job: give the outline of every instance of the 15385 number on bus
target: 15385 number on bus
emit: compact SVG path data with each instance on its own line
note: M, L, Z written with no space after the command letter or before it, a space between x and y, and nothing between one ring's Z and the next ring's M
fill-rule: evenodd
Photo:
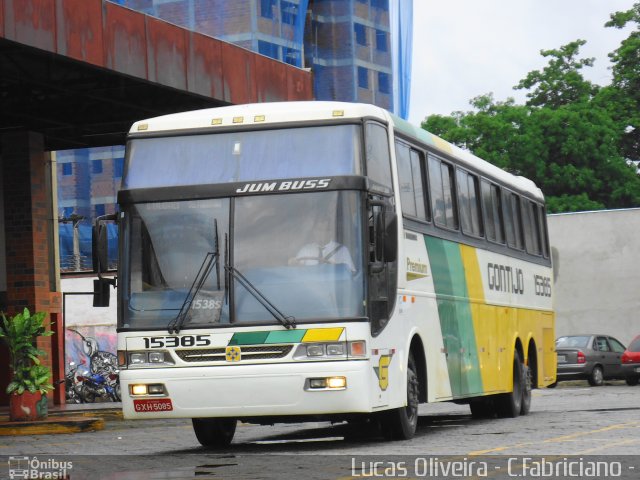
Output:
M192 347L206 347L211 345L211 340L208 335L185 335L180 337L176 336L144 337L143 338L146 349L161 348Z

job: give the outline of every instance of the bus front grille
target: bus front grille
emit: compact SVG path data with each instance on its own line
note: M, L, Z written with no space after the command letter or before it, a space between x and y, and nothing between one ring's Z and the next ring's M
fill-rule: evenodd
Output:
M286 356L292 349L294 345L265 345L263 346L249 346L241 347L241 361L278 359ZM189 362L226 362L226 348L213 348L211 349L202 349L176 350L175 352L182 361Z

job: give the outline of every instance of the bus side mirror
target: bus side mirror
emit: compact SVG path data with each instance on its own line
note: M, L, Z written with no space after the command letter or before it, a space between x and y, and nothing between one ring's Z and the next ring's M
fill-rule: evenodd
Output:
M100 274L106 272L108 269L108 247L107 226L103 223L98 221L92 228L92 265L94 273Z
M102 274L108 271L108 238L106 221L112 221L117 220L117 216L114 214L102 216L97 218L92 229L92 265L94 273L97 273L98 279L94 280L93 303L93 307L108 307L110 300L110 286L116 287L117 283L116 278L108 278L102 277Z
M93 307L108 307L110 302L110 289L111 283L108 279L104 278L100 278L93 281L94 285L93 300Z

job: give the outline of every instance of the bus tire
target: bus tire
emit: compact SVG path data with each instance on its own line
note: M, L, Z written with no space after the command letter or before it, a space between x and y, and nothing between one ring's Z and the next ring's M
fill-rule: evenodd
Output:
M522 394L522 400L521 404L520 415L527 415L530 411L532 396L532 372L530 368L526 365L522 363L522 368L524 383Z
M405 440L413 438L417 430L418 416L419 392L419 383L417 369L412 353L409 354L407 369L407 406L383 412L380 422L383 436L389 440Z
M513 388L512 392L496 395L494 400L497 416L503 418L514 418L520 415L523 397L524 383L522 364L519 352L515 350L513 364Z
M221 448L229 446L232 440L236 430L237 420L232 418L194 418L192 421L194 432L200 444L206 447L216 447Z

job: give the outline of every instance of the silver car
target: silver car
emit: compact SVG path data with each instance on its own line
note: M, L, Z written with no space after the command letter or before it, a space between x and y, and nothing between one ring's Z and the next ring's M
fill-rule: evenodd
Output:
M622 369L621 359L626 347L615 338L607 335L589 334L558 337L556 341L557 365L557 380L587 379L591 386L601 386L606 379L625 379L625 373Z

